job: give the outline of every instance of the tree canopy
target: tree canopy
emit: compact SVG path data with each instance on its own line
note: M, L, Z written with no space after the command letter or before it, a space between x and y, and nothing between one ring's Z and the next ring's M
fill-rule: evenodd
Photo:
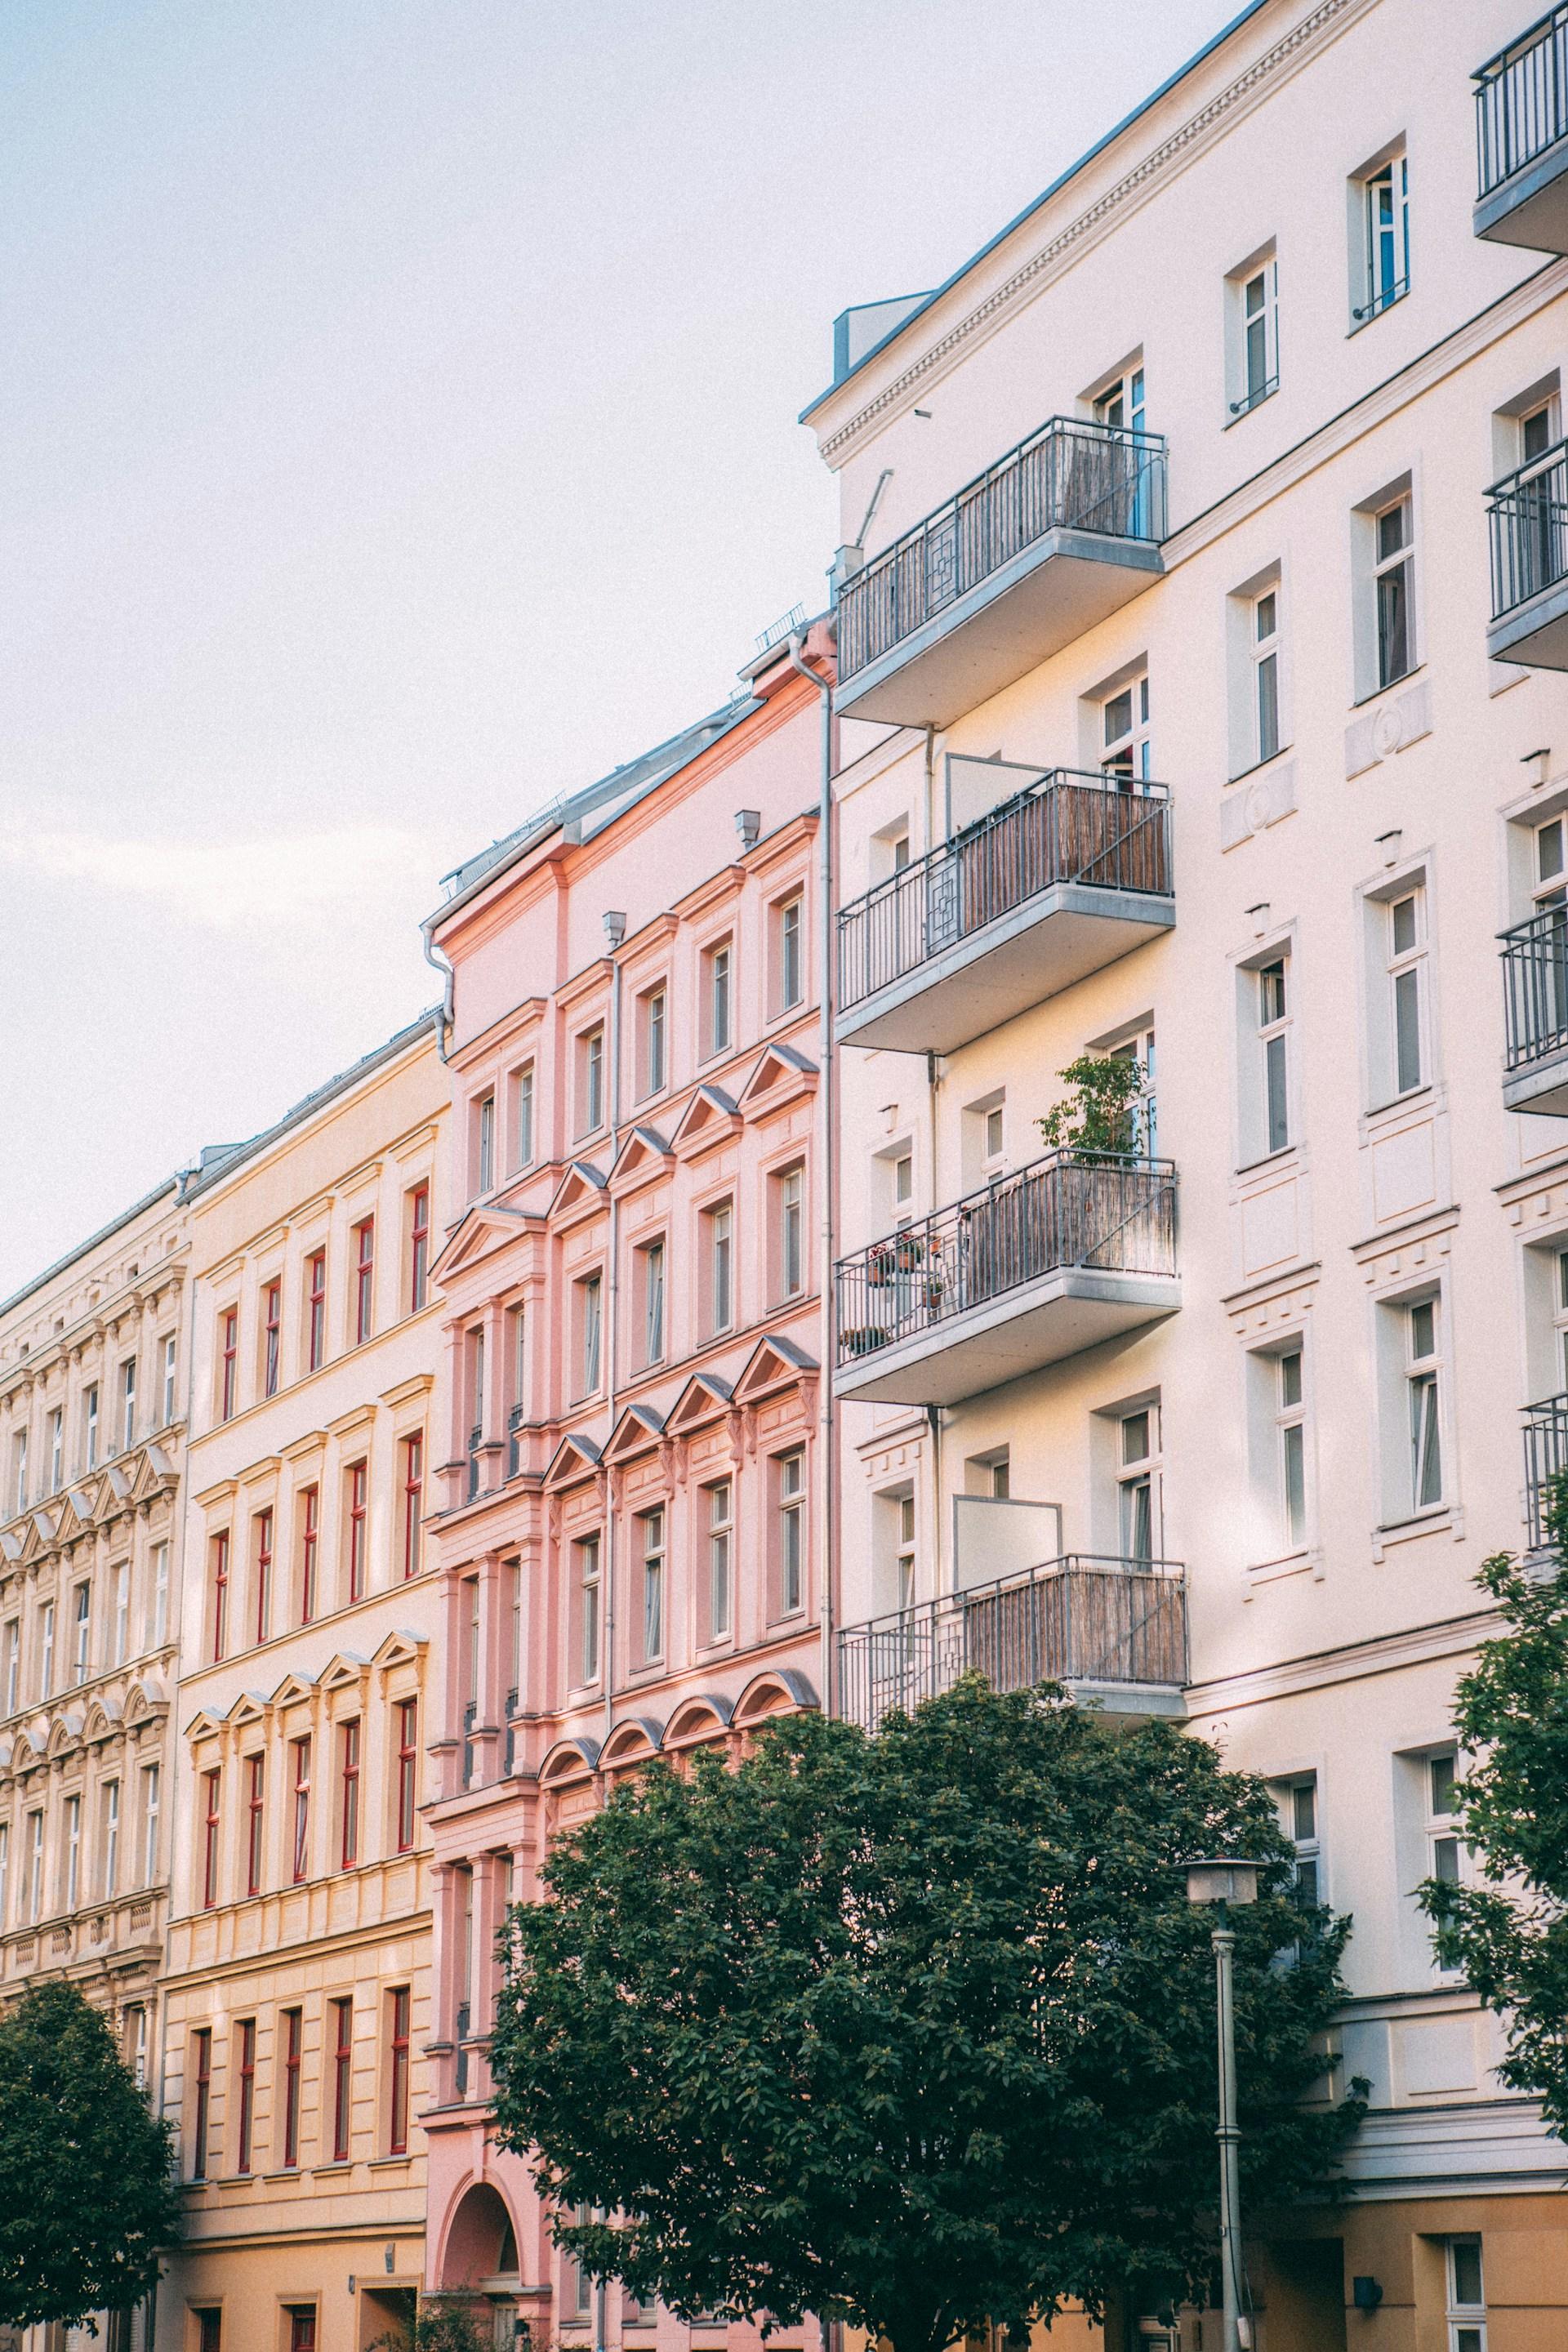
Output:
M700 1753L686 1774L657 1762L552 1853L542 1900L510 1913L492 2056L502 2142L532 2158L560 2239L590 2269L690 2316L715 2308L787 2325L808 2310L885 2334L900 2352L933 2352L986 2319L1015 2326L1077 2298L1096 2314L1118 2289L1145 2302L1203 2293L1213 2270L1216 2063L1211 1922L1188 1904L1179 1863L1202 1853L1242 1852L1268 1861L1261 1901L1234 1914L1244 2186L1270 2201L1328 2191L1360 2102L1328 2103L1318 2036L1342 1991L1337 1966L1349 1924L1300 1904L1287 1841L1264 1783L1224 1769L1213 1747L1159 1723L1121 1733L1051 1693L1001 1695L969 1678L875 1735L809 1714L771 1726L738 1769Z
M0 2318L15 2326L54 2319L74 2325L96 2311L131 2307L149 2290L159 2274L159 2254L178 2238L179 2210L172 2173L170 2127L155 2117L116 2048L108 2022L74 1985L56 1979L28 1990L0 2022Z

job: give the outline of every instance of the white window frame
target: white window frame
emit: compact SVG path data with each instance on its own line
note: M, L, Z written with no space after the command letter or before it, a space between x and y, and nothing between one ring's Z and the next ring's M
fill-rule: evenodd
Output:
M578 1614L579 1687L589 1687L599 1680L602 1664L601 1597L603 1557L602 1531L595 1529L575 1539L573 1546L574 1577Z
M534 1107L535 1066L531 1058L512 1071L510 1078L512 1139L512 1162L514 1169L522 1169L531 1164L534 1153Z
M1296 1849L1296 1881L1306 1901L1317 1906L1326 1900L1327 1887L1321 1836L1321 1807L1320 1783L1316 1772L1299 1773L1277 1785L1277 1800L1280 1808L1281 1826Z
M1253 765L1262 765L1277 757L1283 745L1279 583L1275 581L1251 599L1249 614Z
M163 1407L162 1426L172 1426L177 1416L177 1345L175 1334L169 1334L164 1337L163 1350Z
M145 1886L155 1885L158 1876L161 1801L160 1768L157 1762L142 1767L142 1884Z
M597 1132L605 1123L605 1027L600 1022L581 1032L577 1042L579 1097L578 1139Z
M787 1012L799 1006L805 999L805 969L804 893L798 891L781 903L778 911L778 975L780 1012Z
M104 1782L102 1801L103 1813L100 1900L110 1901L118 1892L120 1826L121 1817L121 1782L117 1777Z
M1279 1526L1286 1557L1307 1548L1312 1517L1309 1484L1305 1350L1300 1339L1279 1349L1273 1360L1276 1395L1275 1451Z
M579 1366L582 1381L579 1402L597 1394L602 1384L604 1370L604 1286L602 1271L595 1270L580 1277L577 1286L579 1307Z
M64 1477L64 1408L58 1406L50 1410L47 1424L48 1441L49 1482L47 1492L51 1495L58 1494L62 1487Z
M1115 1479L1119 1555L1123 1561L1141 1564L1162 1559L1160 1410L1157 1399L1147 1402L1125 1408L1115 1415ZM1145 1425L1142 1451L1129 1451L1139 1443L1135 1430L1140 1421Z
M1372 558L1374 673L1377 691L1385 690L1411 675L1418 666L1415 635L1414 499L1408 488L1372 514ZM1404 657L1402 665L1394 667L1395 631L1384 624L1384 587L1402 573ZM1395 516L1401 519L1399 542L1384 546L1389 534L1385 528Z
M1278 391L1279 383L1279 305L1278 259L1272 247L1232 273L1227 285L1232 313L1233 395L1227 403L1232 421L1250 414Z
M1406 1413L1408 1517L1414 1518L1444 1509L1448 1503L1447 1456L1445 1424L1446 1379L1442 1297L1436 1291L1401 1303L1404 1345L1404 1387ZM1425 1345L1427 1329L1432 1337L1429 1349Z
M1129 787L1152 778L1150 683L1148 667L1142 665L1100 698L1098 706L1099 766L1103 776ZM1125 724L1121 721L1118 707L1125 698L1128 708Z
M1487 2352L1487 2314L1482 2238L1479 2233L1452 2236L1445 2242L1444 2259L1448 2352ZM1480 2297L1479 2303L1461 2292L1468 2283L1461 2278L1459 2255L1474 2249Z
M643 1099L648 1099L664 1092L668 1080L668 989L663 982L645 992L642 1001Z
M651 1665L663 1661L666 1637L666 1511L664 1506L655 1506L638 1515L642 1581L641 1639L641 1665Z
M805 1171L802 1164L782 1171L777 1179L777 1194L780 1297L787 1299L800 1296L805 1288Z
M1410 282L1408 159L1403 145L1377 163L1355 175L1352 184L1357 244L1355 275L1359 300L1352 305L1352 331L1382 315L1408 293Z
M805 1482L804 1448L797 1447L777 1457L779 1540L778 1605L781 1617L797 1614L804 1609L805 1601Z
M664 1361L668 1338L666 1325L668 1302L666 1239L661 1234L642 1246L640 1254L643 1301L644 1365L654 1365Z
M734 1581L733 1578L734 1479L728 1477L705 1486L705 1568L706 1641L710 1643L731 1640L733 1631Z
M734 1213L732 1202L726 1200L715 1203L703 1212L706 1245L708 1286L708 1319L710 1333L715 1336L733 1328L736 1310L735 1284Z
M715 941L705 950L702 961L703 993L703 1060L720 1058L732 1050L734 1036L734 961L732 939L728 937Z

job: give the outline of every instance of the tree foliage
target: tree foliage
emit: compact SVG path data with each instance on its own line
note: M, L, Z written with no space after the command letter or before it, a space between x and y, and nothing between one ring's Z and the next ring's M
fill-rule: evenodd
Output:
M1057 1073L1071 1091L1038 1121L1042 1139L1048 1149L1071 1149L1100 1155L1126 1154L1136 1149L1135 1108L1147 1093L1144 1073L1136 1057L1130 1054L1085 1054Z
M15 2326L50 2320L78 2324L93 2312L130 2307L148 2291L159 2275L159 2253L178 2237L179 2212L172 2169L170 2126L155 2117L120 2054L105 2017L70 1983L53 1980L28 1990L0 2022L0 2317Z
M1510 1554L1493 1556L1480 1569L1477 1581L1497 1601L1511 1630L1482 1645L1477 1666L1458 1684L1454 1718L1458 1739L1477 1759L1456 1789L1463 1835L1493 1884L1467 1885L1430 1879L1419 1890L1443 1961L1461 1968L1484 2003L1506 2016L1506 2053L1497 2071L1511 2087L1541 2097L1547 2118L1559 2133L1568 2133L1568 1513L1561 1489L1549 1517L1556 1567L1545 1575L1525 1570Z
M1300 1906L1286 1843L1263 1783L1223 1769L1212 1747L1158 1724L1120 1735L1052 1693L1000 1695L973 1676L870 1738L850 1724L802 1715L768 1728L738 1769L699 1754L688 1777L657 1763L552 1853L543 1900L511 1912L502 1949L507 1975L491 2051L503 2144L533 2158L541 2188L563 2209L595 2209L612 2221L552 2226L584 2266L689 2315L715 2307L791 2325L808 2310L886 2335L900 2352L933 2352L986 2319L1016 2326L1077 2297L1096 2313L1119 2286L1143 2299L1202 2290L1214 2263L1215 2031L1210 1922L1187 1904L1180 1860L1237 1850L1269 1860L1263 1901L1237 1914L1237 2019L1247 2189L1274 2200L1326 2190L1360 2102L1305 2104L1324 2073L1313 2045L1335 2002L1346 1923Z

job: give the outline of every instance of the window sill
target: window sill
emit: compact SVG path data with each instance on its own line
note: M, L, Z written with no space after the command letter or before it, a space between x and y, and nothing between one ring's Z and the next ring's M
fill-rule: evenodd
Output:
M1249 766L1235 772L1226 779L1226 790L1229 790L1253 780L1262 772L1288 758L1293 751L1293 743L1284 743L1266 758L1255 761Z
M1362 332L1408 298L1409 288L1407 283L1384 301L1367 304L1360 314L1352 310L1352 322L1346 331L1348 340Z
M351 2171L353 2168L352 2159L335 2159L312 2168L311 2179L340 2176Z
M1415 665L1396 677L1381 684L1353 699L1350 708L1357 710L1363 709L1384 695L1405 687L1414 678L1421 674L1426 665L1423 662Z
M1239 1165L1233 1172L1237 1181L1258 1174L1262 1171L1277 1170L1279 1164L1297 1157L1300 1148L1298 1142L1291 1140L1273 1150Z
M411 2152L385 2156L368 2160L365 2169L373 2171L384 2171L397 2168L405 2169L413 2160Z
M1406 1112L1427 1102L1433 1109L1439 1107L1436 1100L1436 1089L1435 1082L1427 1081L1422 1085L1389 1098L1363 1113L1363 1122L1370 1125L1394 1114Z
M1398 1521L1381 1525L1373 1530L1372 1549L1374 1562L1381 1562L1387 1549L1436 1535L1447 1535L1462 1541L1466 1533L1463 1509L1458 1505L1445 1504Z
M1249 1589L1262 1583L1299 1574L1310 1573L1315 1580L1322 1580L1324 1574L1324 1555L1320 1546L1305 1546L1273 1559L1250 1563L1247 1570L1247 1579Z
M1279 383L1278 377L1272 380L1256 395L1241 402L1227 404L1228 414L1224 429L1228 431L1256 413L1279 393Z

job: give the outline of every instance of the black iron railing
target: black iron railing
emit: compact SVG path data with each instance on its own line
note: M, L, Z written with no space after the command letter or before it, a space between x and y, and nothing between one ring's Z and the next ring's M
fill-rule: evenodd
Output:
M846 1628L838 1635L839 1712L870 1730L892 1709L907 1709L951 1687L964 1672L981 1672L999 1691L1027 1688L1043 1680L1180 1687L1188 1680L1185 1570L1176 1564L1069 1555L1016 1575Z
M1568 4L1554 7L1475 72L1479 197L1484 198L1568 133Z
M889 877L841 910L837 919L839 1003L849 1008L968 937L1054 884L1069 881L1112 889L1168 896L1172 891L1171 804L1165 786L1145 782L1121 786L1097 772L1054 769L949 840Z
M1055 416L874 560L840 589L837 605L837 660L841 681L873 662L1050 530L1068 527L1126 540L1157 542L1165 536L1166 459L1164 436Z
M1496 485L1488 492L1493 620L1500 619L1540 593L1568 577L1568 443L1560 443Z
M1563 1491L1562 1483L1568 1469L1568 1393L1562 1393L1525 1407L1524 1439L1527 1505L1531 1549L1545 1549L1551 1538L1549 1521Z
M941 1329L966 1311L1058 1267L1079 1266L1136 1274L1174 1274L1176 1173L1172 1163L1133 1155L1059 1151L873 1244L836 1267L837 1360L841 1367L891 1343Z
M1506 1067L1511 1072L1568 1047L1568 906L1549 908L1500 935L1505 988Z

